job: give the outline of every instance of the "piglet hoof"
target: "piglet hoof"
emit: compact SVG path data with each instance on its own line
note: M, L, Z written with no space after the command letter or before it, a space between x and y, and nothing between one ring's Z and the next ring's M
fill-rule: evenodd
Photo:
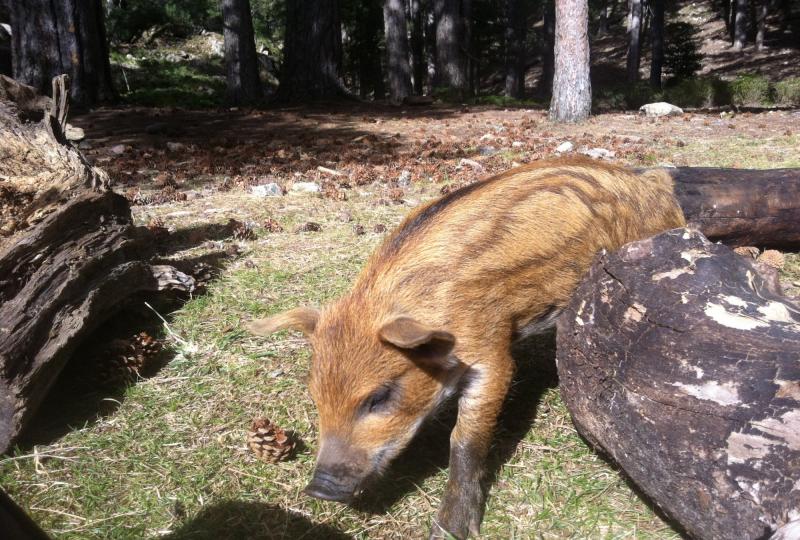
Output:
M482 490L479 484L476 482L468 488L455 493L448 493L436 519L433 524L429 538L433 540L465 540L471 536L475 537L479 536L480 526L482 520L484 504Z

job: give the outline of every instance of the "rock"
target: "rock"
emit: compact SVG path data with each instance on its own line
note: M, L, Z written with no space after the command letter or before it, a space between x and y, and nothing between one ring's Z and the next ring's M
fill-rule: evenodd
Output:
M251 186L250 191L252 195L260 197L265 197L282 196L283 192L281 188L278 184L273 182L274 183L270 183L262 185Z
M320 185L315 182L295 182L290 189L294 193L317 193L321 191Z
M184 151L186 150L186 146L184 144L176 142L168 142L166 143L167 149L171 152L179 152Z
M75 142L81 141L85 138L85 134L83 129L78 127L72 126L71 124L67 124L65 130L65 135L66 139Z
M521 148L525 146L525 143L521 141L513 141L512 143L512 147L515 148Z
M615 157L615 152L602 148L591 148L593 149L583 150L580 153L596 159L607 159Z
M82 151L86 151L91 150L93 149L93 145L87 141L83 140L78 144L78 148Z
M117 144L109 149L110 153L111 153L115 155L122 155L131 149L131 147L127 145L123 144Z
M566 141L558 145L555 151L559 153L565 153L572 152L574 149L574 145L571 141Z
M495 147L488 145L484 146L480 146L478 147L478 151L481 156L490 156L496 153L497 153L497 149Z
M482 135L479 140L482 141L486 141L494 139L496 137L491 133L487 133L483 135Z
M481 171L485 169L481 164L476 161L466 158L462 158L459 163L458 167L463 168L464 166L468 166L476 170Z
M640 114L644 114L649 117L678 116L682 115L684 113L682 109L674 105L664 102L657 102L644 105L639 109Z
M410 186L412 177L411 172L407 170L403 170L400 175L397 182L400 187L406 187Z

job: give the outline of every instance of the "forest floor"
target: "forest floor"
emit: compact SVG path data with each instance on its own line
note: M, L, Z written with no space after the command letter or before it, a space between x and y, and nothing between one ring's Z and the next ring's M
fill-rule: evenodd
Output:
M118 191L131 197L136 222L167 227L184 243L173 246L171 258L194 258L219 250L229 253L207 290L175 308L155 306L170 323L163 336L171 351L168 364L123 389L94 389L83 397L69 393L43 410L40 432L10 457L0 458L0 484L58 539L403 538L423 537L436 511L446 480L447 414L433 422L357 509L312 499L300 492L312 473L316 412L304 386L310 352L300 336L286 332L269 338L252 338L243 329L243 321L302 304L321 305L345 291L375 246L412 208L451 189L513 165L555 156L558 145L570 140L578 152L601 148L613 163L635 166L680 165L764 168L800 166L800 111L773 111L720 117L720 113L689 113L681 117L651 119L629 114L603 114L579 126L552 125L542 110L481 108L407 108L341 107L193 112L149 109L105 109L72 121L86 130L85 154L112 174ZM678 534L639 497L618 471L596 455L578 436L558 395L551 336L518 354L520 370L495 443L495 476L483 525L484 538L679 538ZM305 443L294 459L274 465L259 462L246 446L246 433L252 419L262 415L295 432ZM208 237L231 219L252 225L252 237ZM791 294L800 291L800 257L790 254L783 276ZM270 197L254 195L251 187L275 182L287 194ZM159 324L148 308L133 306L138 326ZM299 181L320 184L321 193L297 192ZM93 405L80 413L72 412L76 404ZM74 362L88 361L79 353Z

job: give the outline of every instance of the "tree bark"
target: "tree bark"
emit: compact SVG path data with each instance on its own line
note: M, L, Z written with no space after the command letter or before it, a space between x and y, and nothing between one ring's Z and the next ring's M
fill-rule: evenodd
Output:
M24 123L18 105L6 99L12 95L27 95L34 92L33 87L0 92L0 149L3 155L3 175L0 179L1 214L0 243L0 453L5 452L30 420L77 345L121 306L122 301L132 294L170 287L192 290L193 280L171 268L150 266L146 257L152 251L153 239L147 228L134 228L127 199L110 191L107 175L101 170L91 167L83 156L65 140L67 89L61 76L54 85L54 100L44 100L48 108L39 124ZM2 89L18 84L9 79L3 81Z
M11 2L11 23L14 30L12 40L14 77L21 82L31 86L44 95L49 91L52 78L60 74L69 74L71 81L71 98L73 102L88 107L100 102L111 101L115 96L111 81L110 68L101 0L61 0L54 2L43 0L31 0L23 2Z
M800 250L800 169L779 169L757 170L680 167L663 170L672 177L675 187L675 194L687 220L713 241L720 241L732 247L745 246L754 246L788 250Z
M589 117L591 109L590 54L588 34L588 0L555 0L555 66L552 96L549 115L551 120L558 122L581 122Z
M543 34L541 42L542 46L541 54L542 72L538 85L538 93L543 96L551 95L555 68L555 58L554 54L555 42L555 7L554 0L545 0L542 4Z
M390 101L400 104L411 92L411 71L409 61L409 52L407 32L405 0L384 0L383 10L387 60L387 66Z
M461 0L433 0L434 12L436 23L436 81L435 86L446 89L455 94L455 98L462 99L466 98L468 87L467 66L464 37L464 17Z
M650 83L653 88L661 89L662 85L662 73L664 58L664 0L651 0L652 17L651 32L651 56Z
M346 93L340 79L340 73L342 49L339 0L286 0L286 26L284 42L284 59L279 87L276 97L279 101L288 102L311 101L339 97Z
M734 50L739 51L743 49L747 39L748 15L748 0L735 0L735 10L733 46Z
M639 76L641 45L640 41L641 37L642 21L642 0L629 0L628 33L628 45L626 65L627 81L634 82L638 80Z
M224 52L226 68L227 96L228 102L235 105L257 103L262 99L263 95L259 74L252 20L250 0L221 0L222 9L224 40Z
M760 51L764 49L764 43L766 31L766 23L769 5L769 0L757 0L756 8L757 12L757 30L755 42L756 46L756 49Z
M606 35L608 32L608 25L609 13L610 9L608 0L603 0L600 7L599 13L597 35L600 36Z
M790 528L800 526L800 487L797 483L800 444L800 309L774 290L751 261L689 229L676 229L646 240L631 243L614 253L600 255L557 322L557 361L560 390L580 434L618 464L641 491L694 538L767 538L781 530L791 539Z
M425 5L422 0L410 0L409 4L411 24L411 51L413 71L413 90L416 95L422 95L424 92L424 85L427 72L427 63L425 57Z
M505 96L520 99L524 97L525 83L526 52L525 47L527 24L527 13L522 0L506 0L505 7L505 21L506 25L505 36L506 48L505 69L506 73L505 82Z

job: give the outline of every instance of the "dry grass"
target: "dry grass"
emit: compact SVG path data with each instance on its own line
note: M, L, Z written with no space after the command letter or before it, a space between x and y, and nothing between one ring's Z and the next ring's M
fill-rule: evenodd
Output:
M447 411L435 420L397 463L389 477L355 508L310 499L301 493L313 467L315 412L304 385L310 352L299 335L284 333L262 340L246 335L241 324L245 320L300 304L322 304L344 291L383 235L371 232L378 222L391 229L413 205L435 196L441 187L436 178L407 189L405 206L377 204L385 188L378 183L351 190L348 202L298 195L258 200L239 189L215 193L194 201L136 208L137 219L144 223L155 215L177 229L234 218L260 224L269 217L278 220L287 232L270 234L257 225L257 239L240 243L243 254L228 265L207 292L168 314L174 358L156 375L126 389L111 413L72 425L65 435L0 459L0 482L54 537L69 539L109 538L232 539L257 538L400 538L424 536L435 513L446 479ZM494 459L496 475L483 524L484 538L678 538L678 534L640 499L616 470L595 455L577 435L555 386L552 338L518 350L519 373L496 440ZM647 132L641 155L633 164L683 160L693 165L800 166L796 135L723 131L724 138L708 141L699 137L676 148L667 128L619 115L594 122L586 129L619 135ZM294 460L274 465L258 462L245 446L245 433L252 418L263 415L298 434L306 446ZM789 281L800 282L800 258L790 255L785 275ZM309 220L322 224L321 233L295 233L293 229ZM555 141L568 135L567 128L548 126ZM504 158L509 162L537 150L523 149ZM683 134L691 130L681 122L665 124ZM353 224L363 224L367 234L355 235ZM197 255L204 247L180 254ZM397 124L378 129L397 130Z

